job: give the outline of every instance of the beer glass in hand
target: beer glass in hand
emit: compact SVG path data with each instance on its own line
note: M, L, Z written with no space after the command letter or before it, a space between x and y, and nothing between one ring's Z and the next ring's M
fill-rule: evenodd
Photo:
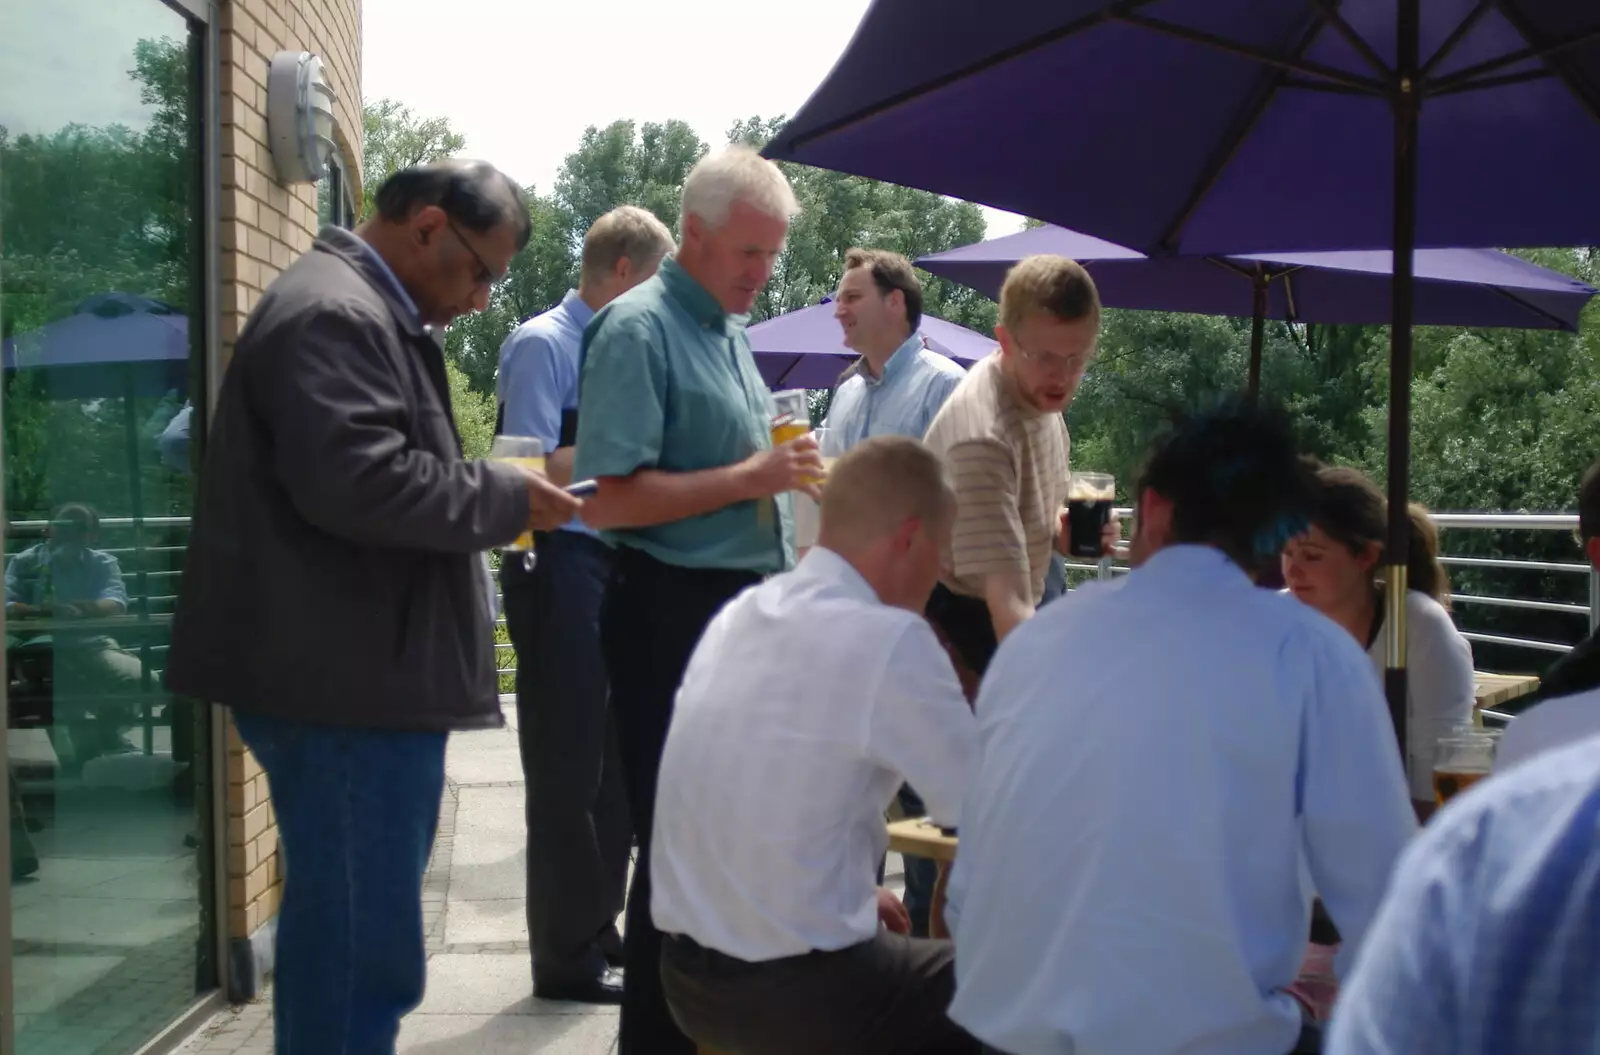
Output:
M493 438L490 454L491 459L508 462L530 471L544 475L546 466L542 441L538 437L500 435ZM502 549L508 552L530 552L534 547L532 532L530 528L524 531L515 541Z
M1097 559L1104 555L1103 533L1109 523L1114 497L1114 478L1111 474L1089 472L1075 473L1070 474L1068 494L1069 556Z
M1495 738L1481 733L1461 733L1457 732L1440 738L1437 742L1432 776L1436 803L1442 806L1451 798L1488 775L1492 769Z

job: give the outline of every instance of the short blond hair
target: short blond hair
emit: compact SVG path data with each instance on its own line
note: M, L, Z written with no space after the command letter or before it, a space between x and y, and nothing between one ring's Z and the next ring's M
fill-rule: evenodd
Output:
M838 550L869 546L897 530L907 519L917 518L934 530L950 524L956 511L956 496L952 475L944 459L920 440L905 436L885 435L866 439L837 460L830 471L821 502L819 544Z
M749 147L736 145L703 157L693 168L685 179L681 197L680 232L689 214L697 215L714 229L725 225L734 202L741 201L764 214L787 222L798 214L801 208L787 179L777 166Z
M591 225L585 237L581 261L580 282L600 282L611 274L620 260L625 258L631 261L636 268L656 263L673 249L672 233L654 214L638 206L624 205L613 209L600 217Z
M1079 263L1064 257L1047 254L1039 254L1022 259L1009 270L1002 286L1000 298L999 322L1012 331L1030 315L1044 312L1066 323L1088 318L1098 320L1101 308L1099 295L1094 280Z

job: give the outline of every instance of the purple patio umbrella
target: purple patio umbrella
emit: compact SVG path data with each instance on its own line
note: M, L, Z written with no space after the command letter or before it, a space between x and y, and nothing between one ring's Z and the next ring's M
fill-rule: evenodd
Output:
M749 327L747 334L763 379L773 388L829 388L858 354L843 346L841 326L833 316L832 298L825 298L820 304L792 311ZM924 313L918 327L926 346L967 367L996 348L993 338Z
M1385 250L1256 254L1210 257L1151 257L1072 230L1048 225L918 258L917 266L997 299L1007 270L1023 257L1044 252L1069 257L1085 265L1094 277L1103 302L1109 307L1251 317L1253 322L1248 391L1253 400L1259 389L1264 319L1312 323L1382 324L1391 313L1391 254ZM1581 312L1596 290L1570 277L1492 249L1420 250L1416 255L1416 320L1419 324L1576 330Z
M1056 222L1155 255L1215 255L1283 250L1380 249L1393 251L1389 423L1386 649L1390 706L1404 744L1405 569L1410 540L1407 516L1415 247L1600 244L1600 203L1590 175L1600 163L1600 9L1574 0L1426 0L1188 0L993 0L978 12L960 0L875 0L828 78L766 149L768 155L953 195Z

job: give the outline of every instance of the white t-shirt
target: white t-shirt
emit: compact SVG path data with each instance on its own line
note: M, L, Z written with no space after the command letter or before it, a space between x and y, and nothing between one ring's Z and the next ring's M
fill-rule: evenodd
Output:
M1452 726L1471 722L1476 692L1470 643L1457 631L1448 612L1430 596L1412 589L1407 595L1407 646L1408 696L1406 770L1413 800L1432 801L1432 765L1437 740L1451 731ZM1381 678L1386 665L1384 634L1381 625L1378 635L1367 650Z
M1501 738L1496 753L1494 771L1498 773L1538 755L1561 748L1600 732L1600 688L1541 702L1513 719Z

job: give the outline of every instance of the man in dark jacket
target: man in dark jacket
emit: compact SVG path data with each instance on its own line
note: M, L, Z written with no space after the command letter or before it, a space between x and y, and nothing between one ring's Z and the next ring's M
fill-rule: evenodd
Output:
M491 631L492 596L480 551L508 543L526 529L551 530L578 513L579 503L543 478L505 463L465 461L452 416L442 351L427 329L485 306L489 290L530 235L527 200L513 182L486 163L452 161L400 171L377 191L377 215L355 232L326 228L310 250L272 283L245 325L225 378L205 458L165 680L173 692L231 706L239 733L267 774L287 870L277 933L275 1014L277 1051L393 1055L401 1017L421 1000L425 971L420 885L436 827L448 732L501 725Z

